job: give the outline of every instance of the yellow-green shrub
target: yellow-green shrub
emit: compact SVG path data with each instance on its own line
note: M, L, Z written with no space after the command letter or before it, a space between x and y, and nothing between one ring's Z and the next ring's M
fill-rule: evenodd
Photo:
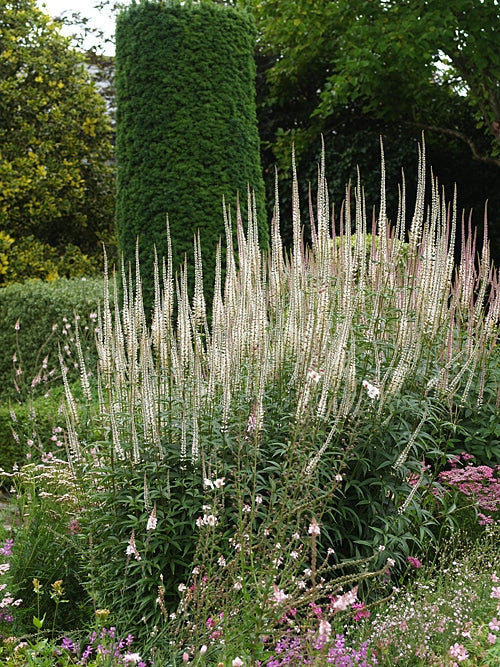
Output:
M0 286L9 285L35 279L51 281L61 277L80 277L100 274L100 263L97 258L86 255L77 246L70 244L66 246L63 255L55 248L31 235L17 240L0 231Z

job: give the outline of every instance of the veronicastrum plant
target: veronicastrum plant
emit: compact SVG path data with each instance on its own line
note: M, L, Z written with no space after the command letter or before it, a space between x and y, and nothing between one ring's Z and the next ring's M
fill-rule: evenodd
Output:
M206 313L199 239L195 239L195 287L193 300L188 299L186 266L175 276L170 253L156 264L154 308L150 319L143 311L139 265L134 279L122 270L122 307L118 307L118 276L105 276L105 298L98 316L97 347L99 361L92 385L84 355L78 353L84 400L78 402L65 382L67 434L70 464L89 499L80 521L89 544L88 573L99 606L110 607L121 621L154 636L179 605L179 585L190 586L202 552L204 564L231 563L233 582L249 582L247 604L256 603L249 616L264 616L276 587L287 596L301 579L299 567L315 571L313 562L339 565L347 558L367 559L385 547L373 571L382 566L388 556L403 565L423 540L437 535L442 507L439 497L432 494L435 477L446 461L447 441L465 405L474 405L480 416L491 371L487 361L496 351L500 297L496 272L491 270L486 236L478 260L473 238L464 232L459 263L455 263L456 205L448 209L433 180L428 204L425 191L425 159L421 154L414 213L407 231L404 187L395 227L388 225L383 177L379 215L369 231L361 184L348 191L339 219L332 222L324 165L320 164L316 212L311 215L312 247L303 247L296 176L293 203L293 247L286 253L279 233L280 213L276 204L269 254L260 250L251 196L247 229L236 211L235 252L231 211L225 210L226 250L217 249L212 313ZM322 528L313 548L304 538L313 520ZM343 570L305 583L309 590L345 574ZM207 606L202 603L190 624L206 623ZM299 558L292 558L294 534L302 536ZM281 560L276 570L268 570L274 559Z

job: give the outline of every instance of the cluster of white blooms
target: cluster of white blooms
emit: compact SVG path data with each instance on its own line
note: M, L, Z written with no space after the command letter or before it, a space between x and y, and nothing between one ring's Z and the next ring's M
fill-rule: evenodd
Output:
M375 399L379 397L380 395L380 389L366 380L362 380L362 384L366 391L370 399Z

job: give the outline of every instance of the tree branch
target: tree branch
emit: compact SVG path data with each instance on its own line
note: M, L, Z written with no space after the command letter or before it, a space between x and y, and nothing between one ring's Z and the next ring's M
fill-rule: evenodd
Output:
M407 124L418 127L418 128L450 136L457 138L468 145L471 151L473 159L483 163L495 165L500 169L500 158L496 158L491 156L481 154L478 149L474 141L464 133L454 129L435 126L417 122L407 123Z

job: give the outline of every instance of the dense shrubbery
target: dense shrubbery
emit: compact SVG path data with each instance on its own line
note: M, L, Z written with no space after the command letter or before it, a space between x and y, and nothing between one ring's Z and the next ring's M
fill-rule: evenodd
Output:
M308 655L321 666L329 654L340 666L345 656L363 656L374 665L388 646L377 644L377 631L348 639L343 627L370 614L370 605L391 592L395 582L407 582L409 565L417 569L448 533L466 520L475 526L482 507L443 474L463 448L485 440L484 460L499 458L499 444L493 424L498 415L497 392L499 378L497 341L500 300L496 272L491 270L486 244L477 263L472 240L463 244L460 265L454 266L454 224L434 190L428 216L425 212L424 170L421 166L416 209L406 243L402 212L394 230L387 225L383 195L377 228L368 235L361 188L356 186L353 207L346 201L338 241L330 237L330 210L322 167L310 250L303 250L297 194L293 210L293 253L283 254L276 210L269 256L260 251L255 219L246 231L237 220L238 253L233 252L232 231L227 230L225 279L221 280L221 252L217 251L215 291L209 328L197 257L195 298L189 303L186 277L180 274L176 292L171 262L155 282L155 306L151 326L145 316L140 289L124 273L122 308L115 308L107 279L97 325L97 371L88 382L89 358L77 397L64 374L67 464L44 454L38 468L26 467L7 478L18 488L22 512L40 522L51 515L56 539L43 543L43 559L27 558L41 538L34 525L19 528L19 546L13 548L10 587L29 598L29 578L39 568L47 572L44 587L63 577L91 623L86 594L123 633L132 628L144 647L152 647L161 665L193 659L198 664L252 665L258 660L271 667L299 648L287 643L294 628L301 628L301 665ZM477 613L482 644L469 649L487 661L486 624L491 622L500 589L487 590L484 580ZM491 520L476 530L486 541L498 514L498 498L488 495ZM59 495L53 490L62 476L61 465L72 488ZM61 553L75 565L69 572ZM456 622L456 632L473 632ZM491 481L499 472L491 466Z
M103 298L102 278L61 279L48 282L32 281L22 284L14 284L0 290L0 397L4 400L24 401L31 395L45 394L61 373L58 357L58 345L67 366L77 378L79 370L73 367L78 362L75 344L75 314L79 315L78 327L82 348L92 356L94 345L94 330L98 304Z
M33 236L28 236L16 241L13 237L0 231L0 286L37 279L52 281L62 277L70 278L95 276L100 273L102 269L101 262L94 256L87 256L77 246L70 244L66 245L63 252L52 246L37 239Z

